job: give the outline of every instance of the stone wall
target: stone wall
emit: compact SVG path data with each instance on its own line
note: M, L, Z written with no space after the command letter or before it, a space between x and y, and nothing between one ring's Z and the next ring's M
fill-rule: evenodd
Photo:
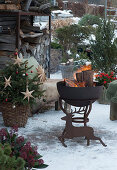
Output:
M51 49L51 53L50 62L50 72L53 73L57 72L59 70L59 66L62 58L62 51L59 49Z

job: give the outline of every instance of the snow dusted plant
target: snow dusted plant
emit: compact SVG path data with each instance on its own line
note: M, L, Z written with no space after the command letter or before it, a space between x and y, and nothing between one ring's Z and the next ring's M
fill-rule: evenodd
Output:
M108 84L113 81L116 80L117 80L116 76L115 76L114 72L109 72L108 74L106 73L99 73L96 77L97 82L98 80L99 85L104 85L105 88L108 88Z
M49 165L44 164L43 158L42 160L41 157L42 157L37 151L37 147L32 145L31 144L31 143L26 141L26 139L22 136L18 136L18 129L17 127L13 127L12 129L8 131L6 128L2 128L0 131L0 144L4 145L5 144L9 144L11 148L11 157L12 157L16 156L15 157L17 160L20 156L25 162L25 170L31 170L33 168L39 168L37 169L44 168L45 168Z

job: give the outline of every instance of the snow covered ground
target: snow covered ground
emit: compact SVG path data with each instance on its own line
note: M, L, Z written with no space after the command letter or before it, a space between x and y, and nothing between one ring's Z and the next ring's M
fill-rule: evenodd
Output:
M55 111L54 108L44 113L40 113L33 116L29 118L27 124L25 128L19 128L19 134L24 136L35 145L37 145L39 153L43 156L45 163L49 165L45 170L116 170L117 168L117 121L109 121L109 112L110 106L106 105L98 104L98 102L95 102L89 117L90 121L89 121L88 125L94 128L95 136L99 136L103 140L107 147L102 146L99 141L91 141L89 146L86 145L86 141L83 136L83 138L66 139L65 142L68 146L67 148L63 147L58 138L61 134L64 128L65 122L61 119L65 114L61 111ZM0 113L0 128L4 127L2 117ZM61 73L59 72L51 76L51 78L58 76L60 79Z

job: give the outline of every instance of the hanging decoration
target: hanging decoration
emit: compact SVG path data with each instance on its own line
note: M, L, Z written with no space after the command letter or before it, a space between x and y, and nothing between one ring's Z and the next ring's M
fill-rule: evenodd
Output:
M18 56L18 54L16 59L14 59L15 61L14 65L18 64L19 68L21 66L19 65L23 62L22 61Z
M11 75L8 79L5 77L4 76L5 80L5 87L3 88L6 88L8 86L12 87L11 86L10 82L11 84Z
M38 68L36 68L38 76L38 77L40 80L40 82L44 82L46 80L46 76L43 68L41 68L43 67L39 65Z
M28 98L28 103L29 101L30 98L34 98L32 95L32 94L34 91L35 90L29 91L28 87L27 86L26 92L22 92L20 93L24 94L24 99L27 98Z

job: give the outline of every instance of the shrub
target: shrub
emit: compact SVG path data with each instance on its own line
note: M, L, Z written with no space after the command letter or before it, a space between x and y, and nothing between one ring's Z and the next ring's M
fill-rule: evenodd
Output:
M99 70L97 71L105 72L105 73L113 71L115 72L115 70L117 62L117 40L113 39L115 38L115 28L114 24L109 21L103 20L103 21L98 27L96 30L95 35L95 40L93 40L91 41L92 61L93 68Z
M6 144L2 145L1 143L0 148L0 170L20 170L18 169L23 170L25 170L25 162L21 157L17 157L17 159L15 156L11 156L12 152L12 150L10 144Z
M91 26L95 24L98 25L101 23L101 20L98 16L87 14L85 15L84 15L81 19L78 24L82 26L86 26L91 25Z
M51 48L56 49L61 49L63 47L59 44L54 42L51 42Z
M74 24L75 25L66 26L62 28L60 28L56 30L56 39L58 42L62 47L63 52L63 56L67 61L69 58L67 51L71 49L71 48L75 50L76 52L77 50L77 48L80 43L81 45L81 41L82 42L87 38L89 37L90 33L91 33L89 28L87 27L81 27L80 25Z
M18 136L17 131L18 133L18 131L17 127L15 127L13 128L9 131L8 130L4 128L0 130L0 142L3 146L4 145L8 144L8 146L4 152L5 154L10 155L12 159L16 158L20 161L23 159L25 163L25 169L28 168L28 170L30 170L32 168L43 168L47 167L46 163L45 165L43 159L39 159L42 157L37 151L37 147L33 146L30 142L27 142L23 136ZM21 159L19 160L19 158L23 158ZM16 170L18 169L13 169ZM20 170L22 170L21 168ZM3 166L3 163L2 164Z

